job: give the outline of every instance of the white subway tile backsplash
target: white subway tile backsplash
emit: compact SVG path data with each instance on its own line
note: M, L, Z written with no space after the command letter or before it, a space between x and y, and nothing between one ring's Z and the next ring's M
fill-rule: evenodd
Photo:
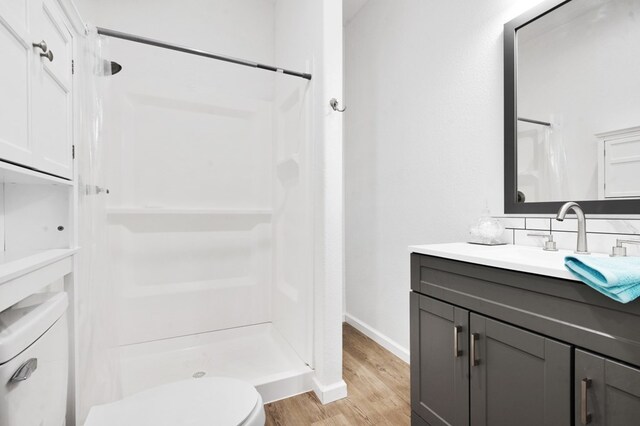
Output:
M551 231L559 249L575 250L577 237L577 220L573 216L560 223L553 217L527 216L520 217L510 216L497 218L508 228L503 235L503 241L519 245L538 247L542 248L545 240L544 236L527 236L533 233L544 234ZM587 217L587 228L589 251L599 253L610 253L618 238L623 239L640 240L640 218L634 217L626 218L622 217L618 218L614 217L610 218L602 217L591 218ZM628 256L640 256L640 245L629 244L627 250ZM512 232L511 238L508 233Z
M639 239L638 235L628 234L622 234L588 233L588 248L590 252L597 253L611 253L611 249L615 244L617 238L626 239ZM514 244L518 245L539 247L542 249L545 239L543 236L529 236L530 230L514 230ZM575 250L577 241L577 232L567 232L559 231L552 233L559 249L571 250ZM627 245L627 254L630 256L640 256L640 245Z
M527 230L550 230L550 226L551 219L547 218L525 218L525 226Z
M502 242L509 244L514 244L514 236L515 230L513 229L505 229L502 235L499 239Z
M594 219L587 219L587 232L618 234L640 234L640 220L616 220ZM565 221L561 222L554 220L552 222L552 230L573 231L577 231L577 219L565 219Z
M497 219L502 223L505 228L512 229L525 229L525 218L512 218L498 217Z
M611 253L611 249L615 244L617 238L628 239L638 239L637 235L628 235L618 234L614 235L608 234L588 234L588 241L589 251L596 253ZM636 245L628 245L627 255L632 256L640 256L640 246Z
M546 239L542 236L528 236L532 232L528 230L514 230L514 245L529 246L538 247L542 248Z

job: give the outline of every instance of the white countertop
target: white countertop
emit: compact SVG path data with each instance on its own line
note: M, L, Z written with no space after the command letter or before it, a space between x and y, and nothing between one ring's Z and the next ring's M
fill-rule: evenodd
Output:
M576 277L567 270L564 265L564 256L573 255L573 251L561 250L554 252L545 251L538 247L520 246L512 245L488 246L465 243L447 243L445 244L415 245L409 246L409 251L411 252L488 266L535 274L570 280L579 281ZM607 256L604 254L591 254L598 257Z

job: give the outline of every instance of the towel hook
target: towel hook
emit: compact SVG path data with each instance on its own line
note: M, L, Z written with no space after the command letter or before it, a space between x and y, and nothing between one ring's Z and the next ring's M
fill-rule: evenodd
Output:
M341 113L345 111L346 111L346 106L341 109L339 107L339 102L336 98L332 98L329 103L329 104L334 111L341 112Z

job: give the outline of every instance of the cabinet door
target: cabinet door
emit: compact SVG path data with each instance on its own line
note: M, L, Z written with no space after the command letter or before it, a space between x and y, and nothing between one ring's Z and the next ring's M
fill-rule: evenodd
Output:
M46 42L49 50L53 55L52 60L38 55L32 75L33 94L32 101L32 134L35 168L49 173L68 178L72 178L72 116L72 99L71 95L72 75L72 41L71 34L65 25L60 8L51 0L35 0L30 3L31 28L32 37Z
M550 426L567 425L571 424L571 350L569 346L524 330L475 314L470 315L470 326L471 422L471 426L536 426L545 425Z
M469 424L468 337L468 311L453 306L412 292L411 299L411 395L413 410L431 426L448 425L460 426Z
M0 159L19 164L30 165L32 158L32 148L29 136L29 103L30 83L29 78L33 56L32 41L27 32L27 18L26 1L0 1L0 51L2 56L0 68Z
M609 359L580 350L575 350L575 381L574 385L575 405L575 425L610 426L624 426L640 424L640 370L616 362Z

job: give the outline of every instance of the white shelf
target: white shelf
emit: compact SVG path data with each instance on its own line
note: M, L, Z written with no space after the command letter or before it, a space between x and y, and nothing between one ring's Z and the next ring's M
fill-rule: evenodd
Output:
M65 179L50 175L6 162L0 160L0 182L5 183L28 184L50 185L73 186L74 182L70 180Z
M107 208L107 214L110 215L209 215L232 216L272 216L272 210L268 209L225 209L203 208L188 208L184 209L168 208L149 208L127 207L120 207L116 208Z
M43 288L72 271L72 267L70 257L78 251L78 249L53 249L49 250L12 252L0 252L0 312Z
M28 273L61 259L72 255L76 253L78 249L53 249L49 250L42 250L11 252L0 252L0 284L13 279L17 277Z

